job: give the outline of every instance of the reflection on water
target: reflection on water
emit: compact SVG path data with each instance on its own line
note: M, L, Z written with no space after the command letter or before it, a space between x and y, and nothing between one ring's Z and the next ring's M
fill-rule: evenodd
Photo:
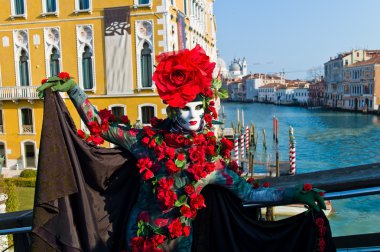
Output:
M258 143L258 153L256 157L273 159L274 151L272 136L272 119L274 115L279 119L279 138L280 160L288 160L288 131L290 124L294 129L294 133L296 140L297 173L301 173L380 162L380 118L376 116L355 113L318 110L309 110L304 108L279 106L264 104L257 104L223 103L224 109L227 117L225 126L229 128L233 120L236 126L237 109L244 110L246 124L253 122L259 134ZM336 212L331 219L331 224L334 236L363 233L380 232L380 195L364 197L334 201L333 206ZM263 138L261 131L263 127L266 131L268 148L265 154L262 145Z

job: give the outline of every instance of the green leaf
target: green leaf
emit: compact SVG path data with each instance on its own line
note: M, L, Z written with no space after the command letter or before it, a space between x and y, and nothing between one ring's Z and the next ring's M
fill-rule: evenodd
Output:
M184 168L186 164L186 160L181 161L177 159L176 158L175 163L178 168Z
M186 184L186 179L177 175L173 175L173 176L175 183L175 187L177 188L181 188L185 186Z
M222 89L222 87L218 92L218 97L219 95L220 99L224 99L228 98L228 91L226 89Z
M174 205L176 206L174 207L178 207L182 206L182 203L181 202L177 200L177 202L176 200Z
M187 196L185 195L181 195L178 200L180 202L184 204L187 200Z

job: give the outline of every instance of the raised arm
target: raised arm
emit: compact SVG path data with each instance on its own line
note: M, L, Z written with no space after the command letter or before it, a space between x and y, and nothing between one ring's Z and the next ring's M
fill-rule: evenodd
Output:
M87 94L81 89L76 84L68 93L70 98L84 123L89 127L93 126L88 123L96 122L101 126L102 121L98 111L92 104L89 100ZM136 142L135 134L133 134L133 130L128 129L126 126L115 124L110 124L107 130L101 130L101 136L106 140L112 143L125 148L130 149L132 145Z
M102 121L97 110L91 103L88 99L87 94L81 89L79 87L74 80L69 77L67 79L54 76L44 80L42 85L37 89L39 97L42 98L44 95L44 90L50 87L52 91L67 92L70 98L84 123L90 128L94 122L101 126ZM134 131L127 128L127 127L113 123L109 127L101 129L100 135L106 140L112 143L122 147L130 150L132 145L136 142Z

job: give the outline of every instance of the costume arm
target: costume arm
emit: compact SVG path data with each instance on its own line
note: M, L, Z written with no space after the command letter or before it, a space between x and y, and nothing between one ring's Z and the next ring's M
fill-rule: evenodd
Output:
M81 89L77 86L76 86L68 92L70 98L77 110L81 118L87 126L89 122L96 120L101 125L101 119L97 110L91 103L88 99L87 94ZM130 148L136 141L135 134L132 134L132 130L127 129L125 126L119 125L114 125L110 124L107 130L102 132L101 136L106 140L112 143L130 150Z
M295 202L294 197L295 192L295 188L265 188L261 187L256 189L252 187L252 185L248 183L234 172L228 169L221 169L210 173L207 177L202 179L198 181L196 186L199 191L198 186L204 187L208 184L216 184L224 187L228 189L237 195L241 200L245 202L256 203L269 203L290 204Z

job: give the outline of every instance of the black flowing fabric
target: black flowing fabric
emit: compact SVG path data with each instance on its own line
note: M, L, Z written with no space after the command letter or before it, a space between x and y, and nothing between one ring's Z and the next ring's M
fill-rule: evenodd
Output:
M44 116L40 147L36 190L34 207L32 251L121 251L125 238L125 222L136 199L139 191L140 179L133 156L127 150L99 148L89 145L77 136L75 126L62 99L58 93L52 94L50 89L45 92L44 109Z
M193 235L192 252L229 251L239 252L252 251L281 252L296 252L319 251L319 236L318 229L315 223L316 218L323 218L326 229L326 233L323 238L325 245L325 251L336 251L335 246L332 240L331 230L328 221L323 212L317 213L311 211L294 216L283 220L270 222L256 220L256 213L243 207L239 198L226 189L215 185L208 185L201 191L205 198L206 208L199 211L193 226Z
M47 90L45 94L43 127L41 137L32 234L32 251L83 251L87 252L110 251L120 251L125 248L125 226L131 210L137 198L141 181L134 156L126 150L101 148L89 145L77 136L75 126L60 95ZM242 207L241 201L230 192L223 188L214 186L206 186L202 191L205 197L207 207L199 212L194 224L192 252L213 251L315 251L317 247L317 231L312 213L298 215L279 222L260 222L254 220L255 216ZM322 216L327 224L327 230L325 238L326 251L333 251L334 247L331 241L331 232L326 218Z

